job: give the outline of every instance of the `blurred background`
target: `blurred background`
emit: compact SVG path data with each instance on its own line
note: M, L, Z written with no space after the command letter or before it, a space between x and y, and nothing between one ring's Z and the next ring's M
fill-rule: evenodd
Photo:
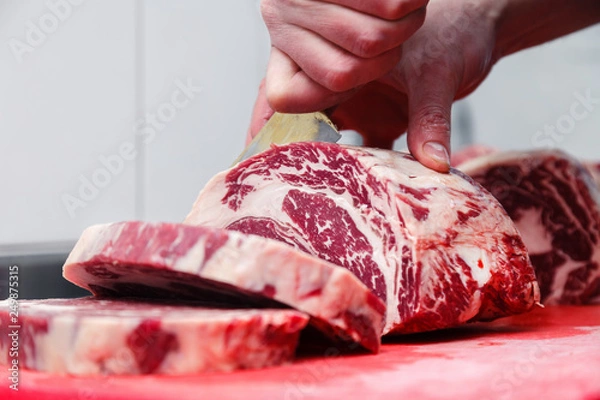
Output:
M191 0L0 0L0 274L0 298L5 298L7 267L16 263L20 268L21 298L80 294L60 278L60 266L83 229L91 224L134 219L161 221L181 221L190 209L196 195L212 175L228 167L242 149L257 88L265 69L269 51L269 38L260 16L258 0L195 1ZM600 25L502 60L487 80L472 96L456 104L453 114L454 150L473 142L509 149L559 147L581 158L600 159ZM348 132L344 140L351 144L357 137ZM400 138L395 148L405 148L405 141Z

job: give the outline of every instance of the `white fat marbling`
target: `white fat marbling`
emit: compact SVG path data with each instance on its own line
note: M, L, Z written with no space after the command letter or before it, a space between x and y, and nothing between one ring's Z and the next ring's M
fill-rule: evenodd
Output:
M460 235L447 250L460 255L469 265L474 278L481 287L488 281L494 271L500 268L502 255L497 252L499 234L517 235L514 225L494 198L454 172L450 174L435 173L415 161L406 159L402 153L345 146L356 159L363 169L374 175L382 186L383 193L376 194L370 187L364 186L372 207L357 209L347 191L341 194L335 193L329 188L309 189L302 185L298 187L282 183L281 175L285 173L301 175L310 167L312 171L329 170L325 163L325 154L317 152L319 161L312 163L306 162L298 169L288 167L270 171L267 176L250 172L253 167L248 167L243 182L254 189L245 196L239 209L234 211L220 202L227 190L225 179L229 171L225 171L215 176L200 193L184 223L224 227L246 217L259 217L272 218L286 227L295 227L294 223L282 209L283 201L291 190L296 189L310 193L318 192L346 211L359 231L373 248L371 257L383 274L387 288L387 303L386 332L401 322L397 311L399 290L404 290L404 283L397 272L402 260L401 248L405 244L412 249L420 243L445 243L446 232L457 227L458 221L457 211L468 213L470 209L466 203L469 198L463 193L470 193L482 210L482 215L459 227ZM396 249L388 250L371 217L378 209L389 224L396 239ZM399 184L418 190L431 189L431 193L426 200L421 201L399 191ZM470 300L470 305L460 318L469 319L465 315L475 316L481 304L480 293L476 292ZM429 215L426 221L418 221L413 214L412 207L403 201L404 196L413 204L429 209ZM308 249L313 249L303 233L295 234L291 229L287 231L301 245ZM422 298L429 296L435 299L426 282L419 289ZM358 255L346 255L338 262L350 261ZM403 228L398 218L398 209L405 223ZM435 276L424 270L423 277ZM479 258L483 263L483 269L478 266ZM321 231L326 225L321 223L318 227ZM362 178L339 176L344 179ZM419 258L413 258L415 264Z
M170 351L154 373L174 375L196 373L204 371L229 371L242 367L259 367L287 361L281 354L288 354L285 343L278 347L272 342L268 348L245 348L246 354L236 353L236 349L227 348L229 327L243 336L239 341L260 342L266 326L287 326L287 332L292 335L306 325L309 317L293 310L227 310L180 306L145 305L141 303L125 303L117 301L97 301L93 299L63 300L62 299L22 301L20 316L25 326L28 317L32 316L47 322L48 331L35 333L33 340L23 343L23 351L29 355L27 368L64 375L88 376L97 375L134 375L142 373L139 369L134 355L126 340L142 322L148 319L160 318L162 332L173 334L178 343L178 348ZM263 326L250 331L247 325L257 327L253 322L258 316ZM0 306L8 305L7 301L0 301ZM292 317L296 322L292 325L288 324Z
M540 254L553 251L552 238L543 225L541 219L542 209L532 208L525 210L520 211L520 220L516 221L518 230L523 238L527 238L526 246L530 254Z

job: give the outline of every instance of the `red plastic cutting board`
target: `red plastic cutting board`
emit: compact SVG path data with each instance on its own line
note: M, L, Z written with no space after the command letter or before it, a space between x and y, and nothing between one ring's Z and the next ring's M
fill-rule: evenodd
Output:
M284 367L224 374L208 374L190 377L151 377L72 378L20 371L19 393L9 390L7 380L3 378L0 399L12 398L26 400L61 399L99 400L104 399L244 399L292 400L313 399L477 399L571 399L600 400L600 305L581 307L552 307L486 324L476 324L450 330L408 337L385 344L379 355L360 355L305 359Z

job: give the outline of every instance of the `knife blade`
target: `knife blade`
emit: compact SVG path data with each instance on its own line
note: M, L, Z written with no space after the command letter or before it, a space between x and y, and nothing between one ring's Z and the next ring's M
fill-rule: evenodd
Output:
M273 144L283 144L295 142L310 141L315 141L335 143L342 137L330 119L322 112L313 112L315 113L293 114L274 113L270 119L243 151L235 161L233 165L263 151L268 149Z

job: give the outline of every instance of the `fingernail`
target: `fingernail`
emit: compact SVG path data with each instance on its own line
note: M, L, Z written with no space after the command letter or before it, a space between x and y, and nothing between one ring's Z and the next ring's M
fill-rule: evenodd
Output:
M431 142L426 142L423 146L423 150L426 155L435 161L448 167L450 166L450 159L448 151L444 145L439 142L433 141L429 141Z

